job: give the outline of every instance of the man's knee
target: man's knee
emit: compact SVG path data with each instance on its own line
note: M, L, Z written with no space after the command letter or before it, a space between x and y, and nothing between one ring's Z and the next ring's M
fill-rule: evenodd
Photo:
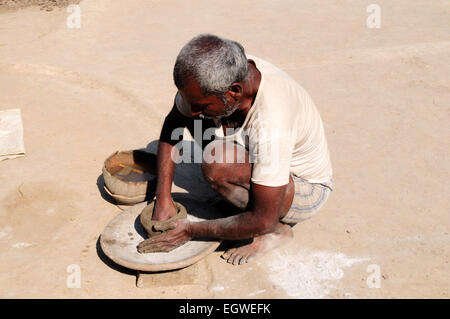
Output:
M249 188L249 182L251 175L251 165L249 162L248 152L240 145L233 143L223 143L225 141L217 140L210 143L205 149L203 156L202 170L205 178L210 185L215 189L225 186L229 182Z
M205 180L214 188L219 185L223 183L224 181L223 175L220 168L220 164L214 163L209 163L203 162L202 165L202 170Z
M213 163L234 164L245 163L249 163L249 156L247 151L245 148L238 144L230 142L225 142L222 140L215 140L206 146L203 152L203 162L208 164Z

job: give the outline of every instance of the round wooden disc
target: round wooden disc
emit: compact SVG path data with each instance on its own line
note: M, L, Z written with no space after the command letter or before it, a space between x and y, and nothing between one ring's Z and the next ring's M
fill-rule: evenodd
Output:
M137 245L148 237L139 220L139 215L147 203L140 203L129 208L118 215L107 225L102 234L100 240L101 247L104 253L112 260L118 264L128 268L143 271L163 271L183 268L195 263L212 252L220 245L220 241L211 239L194 239L169 252L161 252L142 254L137 251ZM178 201L185 206L188 212L188 220L195 222L201 221L206 219L221 218L220 213L203 202L185 198Z

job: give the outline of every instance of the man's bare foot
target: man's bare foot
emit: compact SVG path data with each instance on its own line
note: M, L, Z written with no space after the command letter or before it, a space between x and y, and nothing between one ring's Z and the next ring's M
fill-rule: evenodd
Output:
M234 265L241 265L245 263L249 262L271 250L278 247L287 242L293 237L293 233L291 227L285 224L279 223L277 228L274 232L260 236L254 238L252 243L246 245L241 247L236 248L232 248L226 251L222 256L222 258L227 260L228 263L232 263Z

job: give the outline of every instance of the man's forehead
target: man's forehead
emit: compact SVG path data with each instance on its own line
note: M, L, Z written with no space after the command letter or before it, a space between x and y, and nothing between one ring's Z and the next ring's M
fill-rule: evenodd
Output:
M201 99L195 98L194 98L189 94L185 94L187 93L183 90L178 90L178 92L181 96L185 102L191 105L194 104L198 104Z
M212 96L205 96L202 92L199 85L198 84L195 80L189 80L184 86L183 88L178 91L179 93L185 101L191 104L201 104L209 102Z

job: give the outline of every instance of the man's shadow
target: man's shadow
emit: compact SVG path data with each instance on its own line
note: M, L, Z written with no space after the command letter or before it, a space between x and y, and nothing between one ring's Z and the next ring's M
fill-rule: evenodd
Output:
M188 211L192 216L203 219L214 219L224 217L228 215L220 211L218 216L210 213L204 209L198 209L199 202L213 202L219 199L219 195L210 187L204 178L201 167L201 160L202 149L195 141L183 140L180 152L183 161L177 164L175 169L173 181L174 185L186 191L186 193L176 192L173 193L173 199L181 203ZM145 147L134 151L133 155L135 162L145 165L147 171L157 171L156 167L158 140L154 140ZM97 253L100 259L110 267L123 273L132 274L136 272L116 264L105 255L100 246L100 236L97 242ZM103 174L100 174L97 179L97 187L102 198L112 204L117 205L116 200L105 191ZM156 188L156 183L148 183L145 200L148 204L154 199ZM134 225L136 230L142 237L146 238L146 234L137 218ZM233 243L229 241L223 241L215 251L223 251L229 248ZM206 240L203 238L197 240Z
M204 178L201 167L201 149L194 141L183 141L180 152L180 156L183 161L177 164L175 169L173 181L174 185L184 190L189 194L191 198L201 201L210 201L219 195L209 186ZM132 151L135 162L140 164L145 167L147 171L156 173L157 149L159 141L155 139L144 148ZM102 198L112 204L118 204L114 198L105 191L104 186L104 181L103 174L100 174L97 179L97 187ZM156 190L156 183L148 183L147 187L145 200L148 201L154 198Z

